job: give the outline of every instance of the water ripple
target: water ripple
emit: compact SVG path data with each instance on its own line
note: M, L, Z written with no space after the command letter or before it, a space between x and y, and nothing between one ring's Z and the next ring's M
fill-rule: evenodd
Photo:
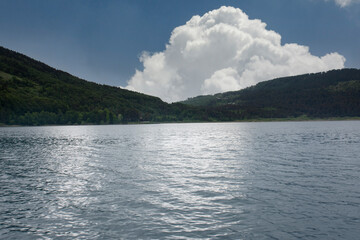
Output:
M360 191L358 187L360 180L360 122L246 123L186 124L170 124L127 126L92 126L0 128L0 239L51 239L56 238L97 239L356 239L360 234Z

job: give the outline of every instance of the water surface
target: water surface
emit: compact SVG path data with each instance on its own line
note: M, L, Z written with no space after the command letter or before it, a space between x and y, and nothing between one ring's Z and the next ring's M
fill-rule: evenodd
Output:
M341 122L282 122L260 123L217 123L138 125L37 127L0 128L0 239L65 239L69 238L88 239L287 239L357 239L360 235L360 121L345 121Z

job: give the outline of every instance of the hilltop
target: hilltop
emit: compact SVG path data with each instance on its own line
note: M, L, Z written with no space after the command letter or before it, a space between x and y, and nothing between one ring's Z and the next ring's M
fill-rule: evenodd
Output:
M90 82L76 77L19 53L0 47L0 124L11 125L83 124L110 124L140 122L179 122L202 121L239 121L244 120L309 118L360 117L360 70L354 69L335 70L324 73L308 74L271 80L259 83L254 86L238 91L195 97L179 103L168 104L159 98L115 87Z
M226 109L234 114L238 119L271 118L294 118L303 116L313 118L350 117L360 117L360 70L356 69L343 69L326 72L287 77L261 82L254 86L239 91L227 92L219 94L194 97L182 102L188 105L197 106L215 109Z
M87 81L51 67L43 63L21 54L0 46L0 123L11 125L75 124L106 124L149 121L153 122L197 120L196 108L178 104L169 104L164 102L159 98L111 86L103 85Z

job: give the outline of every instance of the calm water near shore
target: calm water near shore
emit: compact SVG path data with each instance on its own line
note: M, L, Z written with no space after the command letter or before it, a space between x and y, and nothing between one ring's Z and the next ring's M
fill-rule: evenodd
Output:
M358 239L360 234L360 121L310 122L207 123L138 125L85 126L27 127L0 128L0 239L200 239Z

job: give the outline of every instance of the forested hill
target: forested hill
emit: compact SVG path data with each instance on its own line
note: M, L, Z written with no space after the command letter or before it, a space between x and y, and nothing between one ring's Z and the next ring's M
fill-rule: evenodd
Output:
M0 124L15 125L74 124L88 124L119 123L145 121L169 121L196 120L197 109L180 104L167 104L158 98L114 87L93 83L80 79L62 71L57 70L19 53L0 47Z
M225 108L236 116L236 118L243 119L266 118L290 118L304 116L315 118L342 117L360 117L360 70L354 69L344 69L340 70L333 70L325 73L307 74L298 76L281 78L258 83L257 85L239 91L229 92L219 94L195 97L182 102L189 105L206 107L214 109Z
M302 117L317 118L340 117L360 117L360 70L352 69L335 70L324 73L310 74L292 77L281 78L260 83L255 86L238 91L192 98L180 103L167 104L159 98L114 87L90 82L80 79L65 72L54 69L45 64L13 51L0 47L0 125L36 125L59 124L108 124L138 122L169 122L192 121L229 121L271 118L295 118Z

